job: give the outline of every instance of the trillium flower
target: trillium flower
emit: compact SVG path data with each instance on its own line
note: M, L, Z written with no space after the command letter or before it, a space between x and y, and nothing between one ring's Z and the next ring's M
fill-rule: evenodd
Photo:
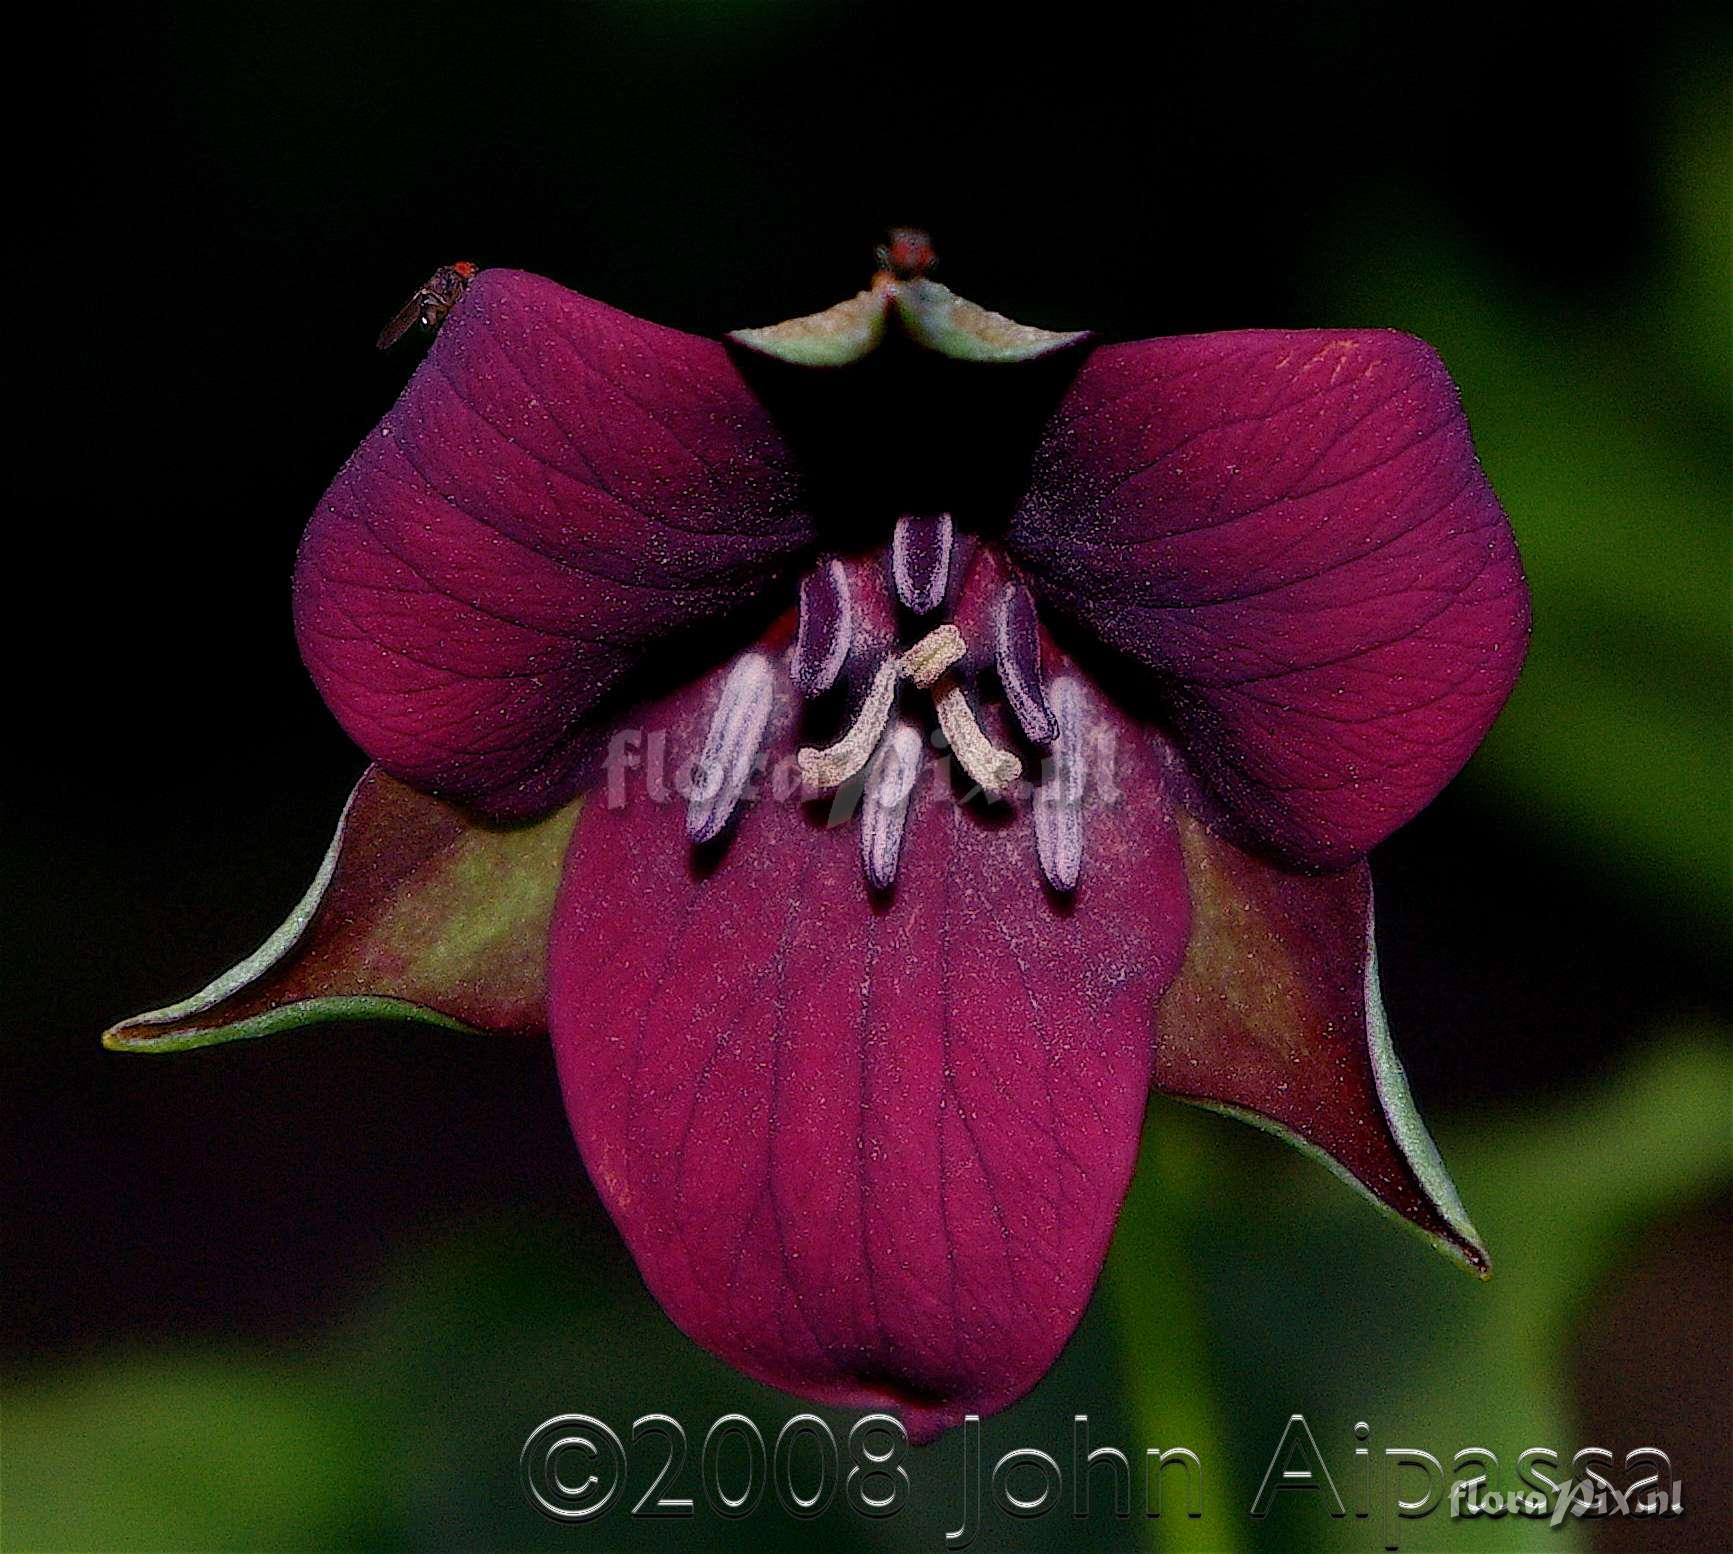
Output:
M658 1301L688 1335L750 1375L828 1404L896 1409L917 1438L1014 1401L1053 1363L1090 1297L1128 1183L1151 1090L1233 1113L1287 1136L1475 1270L1486 1256L1412 1103L1380 1006L1366 852L1428 802L1472 753L1514 684L1528 631L1527 595L1508 523L1476 459L1454 386L1429 346L1386 330L1258 330L1112 344L1024 327L963 301L931 278L923 240L898 233L868 291L826 312L713 342L640 321L529 273L486 269L469 281L403 396L336 477L305 533L294 580L295 623L306 664L334 715L372 760L312 891L269 945L195 998L111 1030L114 1047L181 1048L330 1017L403 1016L486 1030L550 1031L573 1130L592 1178Z

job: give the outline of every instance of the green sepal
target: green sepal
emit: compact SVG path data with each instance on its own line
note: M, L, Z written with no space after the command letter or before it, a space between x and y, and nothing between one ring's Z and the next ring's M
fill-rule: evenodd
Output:
M957 360L992 363L1011 363L1035 360L1083 343L1091 337L1089 331L1056 332L1022 324L958 296L943 285L925 278L902 283L896 289L895 304L898 319L909 338L925 348Z
M853 297L824 310L763 327L740 329L730 332L729 339L753 351L797 366L838 367L860 360L878 348L885 335L888 312L887 283L880 281Z
M255 953L184 1001L121 1021L103 1034L104 1045L124 1051L177 1051L339 1020L403 1020L451 1030L531 1034L545 1033L546 935L562 864L582 799L531 825L493 826L370 767L351 794L314 882L283 923Z
M1247 1121L1292 1143L1471 1272L1487 1276L1489 1257L1417 1109L1391 1039L1379 984L1370 875L1364 862L1334 874L1295 874L1238 848L1186 813L1177 817L1193 913L1186 961L1157 1006L1156 1091Z
M910 343L936 354L963 361L1006 364L1036 360L1090 340L1089 331L1056 332L1025 325L963 299L943 285L924 278L899 280L881 271L870 288L830 308L768 326L731 331L729 339L750 350L797 366L835 368L863 359L884 344L891 322Z

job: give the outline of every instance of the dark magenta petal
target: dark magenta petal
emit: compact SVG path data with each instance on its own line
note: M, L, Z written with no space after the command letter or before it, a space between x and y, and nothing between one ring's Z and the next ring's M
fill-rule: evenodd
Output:
M410 783L509 817L542 811L571 796L596 743L595 711L653 648L745 605L785 573L810 536L781 440L718 344L641 321L520 271L483 271L452 312L402 397L349 461L322 500L302 543L295 579L295 618L302 653L319 689L346 730L381 767Z
M1255 837L1296 862L1336 865L1360 855L1423 807L1470 755L1510 692L1525 652L1529 602L1508 522L1476 459L1455 388L1435 353L1421 341L1394 332L1253 331L1155 340L1099 349L1086 362L1047 429L1010 538L1045 596L1153 675L1152 692L1217 796Z
M658 1301L688 1334L745 1372L823 1403L899 1409L915 1437L1014 1401L1044 1373L1076 1324L1093 1287L1133 1165L1152 1065L1155 1002L1182 956L1189 914L1174 820L1162 797L1154 744L1086 688L1092 729L1119 732L1109 783L1088 795L1086 863L1074 897L1063 901L1044 887L1027 800L961 810L929 760L910 804L894 892L868 894L857 816L830 823L831 806L778 797L774 775L743 809L721 854L693 852L678 791L650 798L663 773L638 769L593 794L574 837L550 935L550 1022L570 1118L590 1171ZM717 673L651 712L639 749L647 767L665 727L670 775L701 746L725 678ZM779 672L768 748L792 749L796 691Z
M1281 869L1230 845L1184 813L1179 822L1192 905L1192 934L1184 965L1158 1006L1157 1089L1240 1115L1313 1151L1344 1178L1478 1272L1487 1271L1486 1255L1416 1109L1389 1036L1378 986L1369 871L1363 862L1335 874L1308 875Z

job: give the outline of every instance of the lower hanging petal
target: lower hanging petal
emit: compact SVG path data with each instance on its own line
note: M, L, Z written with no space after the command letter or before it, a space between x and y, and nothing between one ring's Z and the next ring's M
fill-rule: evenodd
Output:
M1241 851L1183 813L1179 823L1193 910L1193 931L1183 968L1159 1003L1156 1089L1246 1119L1296 1143L1386 1210L1417 1228L1445 1252L1485 1276L1487 1255L1417 1111L1388 1033L1378 985L1369 870L1363 862L1337 874L1305 875L1282 869Z
M1153 743L1093 695L1086 716L1119 736L1110 781L1087 794L1088 857L1075 893L1063 898L1044 886L1026 793L987 807L959 802L931 759L909 804L893 891L866 888L857 818L803 801L775 777L742 810L722 851L689 846L678 774L702 744L726 677L717 676L653 710L642 751L665 729L671 783L640 769L580 817L550 934L550 1021L571 1122L591 1173L657 1299L687 1333L744 1372L835 1406L896 1408L916 1439L1016 1400L1045 1372L1076 1325L1092 1289L1132 1169L1152 1067L1153 1006L1182 957L1189 920L1177 833L1161 789ZM774 749L792 748L796 697L780 674L768 733Z

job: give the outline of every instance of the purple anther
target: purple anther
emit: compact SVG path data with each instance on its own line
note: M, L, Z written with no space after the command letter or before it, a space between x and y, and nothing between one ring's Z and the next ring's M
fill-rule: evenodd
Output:
M847 576L841 561L831 558L806 575L800 584L798 633L790 661L790 673L801 693L811 699L832 687L849 653L853 635L853 613Z
M1023 584L1013 581L1003 590L996 608L996 664L1006 698L1026 737L1035 744L1050 744L1057 736L1057 727L1042 679L1038 624L1033 596Z
M897 595L905 607L917 615L929 613L944 600L949 576L954 525L948 512L934 516L905 516L898 520L894 530L891 551L891 574Z
M861 815L860 845L863 870L871 887L887 891L895 881L907 810L919 773L923 747L921 733L904 721L893 725L868 768Z

